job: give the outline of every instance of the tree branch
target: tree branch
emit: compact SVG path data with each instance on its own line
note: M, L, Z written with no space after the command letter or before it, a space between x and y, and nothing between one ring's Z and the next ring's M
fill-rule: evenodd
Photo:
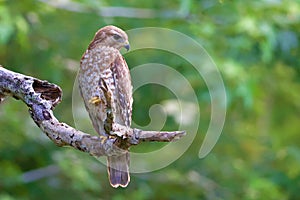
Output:
M72 1L65 1L45 0L38 0L53 7L70 11L75 12L84 13L88 13L93 12L98 14L99 16L104 17L117 17L134 18L155 19L153 18L175 19L183 19L187 17L188 17L189 13L185 13L179 10L159 10L143 8L125 7L117 7L90 5L76 2Z
M0 64L0 101L7 96L11 96L24 102L29 108L30 115L39 128L58 146L65 146L67 145L79 150L95 156L112 155L120 154L121 149L115 145L116 137L93 136L75 129L67 124L58 121L53 114L52 110L53 110L55 106L61 102L62 90L57 85L28 76L10 71L4 68ZM185 131L164 132L156 131L145 131L138 129L127 127L117 124L113 124L113 130L112 134L123 138L128 144L127 146L135 145L147 141L152 141L169 142L180 138L185 135Z

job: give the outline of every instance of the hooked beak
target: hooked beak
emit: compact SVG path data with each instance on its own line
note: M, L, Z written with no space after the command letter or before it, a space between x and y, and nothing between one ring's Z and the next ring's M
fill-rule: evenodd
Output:
M126 42L124 46L124 47L128 52L130 48L130 46L129 42Z

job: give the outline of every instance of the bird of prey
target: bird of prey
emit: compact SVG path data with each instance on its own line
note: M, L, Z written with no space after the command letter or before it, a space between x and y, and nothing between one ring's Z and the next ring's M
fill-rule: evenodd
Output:
M129 156L128 147L124 146L125 143L121 136L112 134L112 124L115 123L128 127L131 125L132 106L133 101L132 96L132 89L130 73L127 65L119 50L123 47L129 50L128 36L124 31L117 27L109 25L98 30L82 57L78 77L80 92L85 104L86 109L88 112L94 128L102 137L116 137L117 146L124 150L122 155L110 156L107 157L108 171L110 183L113 187L126 187L130 181L129 170Z

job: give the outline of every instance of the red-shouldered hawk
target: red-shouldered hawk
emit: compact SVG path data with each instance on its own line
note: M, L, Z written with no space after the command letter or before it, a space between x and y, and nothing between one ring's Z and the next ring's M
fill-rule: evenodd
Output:
M96 32L93 40L92 40L82 58L78 78L80 91L82 96L87 110L94 127L99 134L105 137L110 137L112 129L112 124L115 123L129 127L131 125L132 105L132 88L129 70L127 64L119 51L123 46L129 51L129 44L127 34L122 30L114 26L105 26ZM121 137L115 135L111 137L117 137L117 145L124 150L125 153L117 156L108 156L107 159L110 184L114 187L126 187L130 181L129 170L129 156L128 147L122 146L122 142L124 142Z

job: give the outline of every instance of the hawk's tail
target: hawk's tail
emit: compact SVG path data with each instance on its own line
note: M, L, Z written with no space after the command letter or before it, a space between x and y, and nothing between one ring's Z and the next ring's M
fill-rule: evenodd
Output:
M109 177L109 179L111 186L116 188L120 186L122 187L126 187L130 181L129 170L129 152L125 152L127 153L121 155L115 156L111 156L107 157L107 166Z

